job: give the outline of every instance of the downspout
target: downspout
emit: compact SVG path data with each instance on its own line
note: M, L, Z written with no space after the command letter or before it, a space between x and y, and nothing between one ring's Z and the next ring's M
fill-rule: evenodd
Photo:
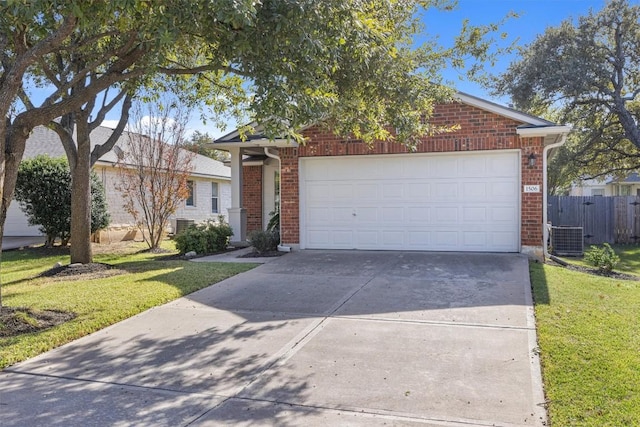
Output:
M278 194L280 195L281 205L282 203L282 198L281 185L282 181L281 164L281 160L279 156L270 152L268 147L264 147L264 154L268 157L274 159L278 161L278 171L280 175ZM279 233L280 237L280 243L278 246L278 251L283 252L290 252L292 247L282 245L282 233ZM280 215L282 210L280 205Z
M549 145L545 146L543 150L543 240L543 255L546 260L550 255L548 252L548 240L549 236L548 223L548 189L547 176L548 152L553 148L562 146L566 141L567 133L563 133L560 141Z

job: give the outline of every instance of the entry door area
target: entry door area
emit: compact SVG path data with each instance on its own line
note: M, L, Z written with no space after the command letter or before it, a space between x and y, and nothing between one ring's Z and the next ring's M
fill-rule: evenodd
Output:
M381 155L300 158L300 205L301 248L312 249L415 250L445 251L519 252L520 163L518 151L433 154Z

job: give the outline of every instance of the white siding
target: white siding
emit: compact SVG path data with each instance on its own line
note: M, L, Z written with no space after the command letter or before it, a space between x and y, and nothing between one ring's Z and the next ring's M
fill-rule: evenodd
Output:
M219 204L220 212L228 221L228 210L231 206L231 187L229 181L217 180L197 177L193 177L194 185L194 206L189 206L183 201L180 207L171 218L171 227L175 230L175 218L191 219L200 222L217 219L219 213L213 213L211 200L212 194L211 182L215 181L219 183ZM105 186L112 227L126 227L135 225L132 217L123 209L124 199L122 195L117 189L119 180L117 172L114 168L102 167L99 172Z

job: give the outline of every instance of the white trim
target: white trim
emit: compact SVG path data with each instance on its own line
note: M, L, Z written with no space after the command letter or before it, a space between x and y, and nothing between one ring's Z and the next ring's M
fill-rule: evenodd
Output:
M566 135L571 131L572 127L568 125L553 125L555 126L535 127L520 127L516 128L516 132L519 136L526 137L543 137L551 135Z
M294 148L299 146L298 143L288 139L279 139L271 140L267 138L261 138L259 139L249 140L242 142L221 142L223 143L216 142L207 144L209 148L217 149L225 151L229 149L238 147L242 148L259 147L257 148L270 147L290 147Z
M543 126L547 126L554 125L554 123L541 118L524 113L480 98L461 92L457 92L454 98L464 103L499 115L532 125Z

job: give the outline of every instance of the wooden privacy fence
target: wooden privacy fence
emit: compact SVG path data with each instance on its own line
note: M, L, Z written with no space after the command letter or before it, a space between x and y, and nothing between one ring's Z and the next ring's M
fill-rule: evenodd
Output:
M592 244L612 243L627 244L640 243L640 197L632 196L615 196L611 197L595 196L548 196L548 219L553 226L572 226L583 227L584 242L586 246Z

